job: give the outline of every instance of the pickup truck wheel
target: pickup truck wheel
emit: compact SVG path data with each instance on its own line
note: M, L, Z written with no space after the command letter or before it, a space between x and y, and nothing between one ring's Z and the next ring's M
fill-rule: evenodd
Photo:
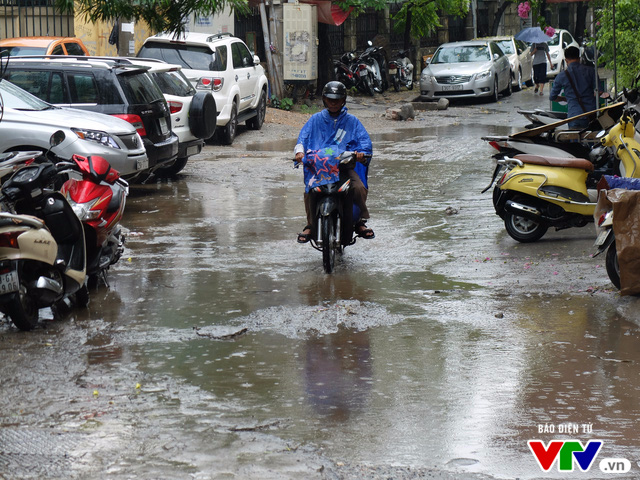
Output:
M247 127L253 130L261 130L266 114L266 95L264 91L261 91L260 98L257 107L256 112L256 116L249 119L246 122Z
M213 96L210 92L204 92L202 91L195 94L192 100L189 112L189 126L192 133L195 137L206 139L210 138L214 133L216 128L217 114L216 102Z
M234 102L231 111L229 122L222 129L220 133L220 137L222 145L231 145L235 138L237 127L237 105L235 101Z

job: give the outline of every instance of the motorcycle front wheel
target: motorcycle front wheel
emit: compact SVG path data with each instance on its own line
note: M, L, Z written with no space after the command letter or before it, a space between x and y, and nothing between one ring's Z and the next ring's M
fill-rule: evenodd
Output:
M23 331L30 331L38 325L39 311L33 299L28 294L26 286L21 282L19 289L15 298L6 304L5 309L6 313L17 328Z
M620 280L620 276L619 265L615 241L609 246L606 255L605 262L606 270L610 280L615 287L619 290L621 286Z
M322 242L323 265L325 273L329 274L333 272L335 263L336 251L338 247L337 243L336 220L334 217L321 217L320 221Z
M546 233L548 226L545 222L537 221L521 216L515 215L511 213L506 213L504 224L508 234L514 239L522 243L531 243L537 241Z

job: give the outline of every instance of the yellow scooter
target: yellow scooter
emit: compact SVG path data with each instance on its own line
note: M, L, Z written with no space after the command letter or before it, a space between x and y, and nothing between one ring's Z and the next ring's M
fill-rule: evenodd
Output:
M546 157L522 154L497 160L497 165L491 182L485 191L495 184L493 192L493 201L496 212L503 220L508 234L517 241L524 243L534 242L540 239L551 226L558 230L571 227L582 227L592 222L597 198L596 183L600 179L593 175L594 163L586 159ZM638 113L633 106L626 106L618 122L612 126L608 133L601 132L597 135L603 147L611 147L602 151L604 162L608 161L607 152L614 157L614 173L629 177L640 177L640 146L633 136L635 132L633 115Z

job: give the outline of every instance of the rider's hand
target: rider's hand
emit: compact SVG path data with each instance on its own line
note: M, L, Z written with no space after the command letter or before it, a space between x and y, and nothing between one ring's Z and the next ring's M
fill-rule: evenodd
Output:
M298 163L302 162L302 161L304 157L304 153L302 152L297 152L295 156L295 162Z
M356 158L357 161L362 162L363 158L364 160L365 154L362 152L355 152Z

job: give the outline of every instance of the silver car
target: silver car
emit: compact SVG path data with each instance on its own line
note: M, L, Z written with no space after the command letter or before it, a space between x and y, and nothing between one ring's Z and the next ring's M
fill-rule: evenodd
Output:
M135 178L140 173L148 169L148 160L142 140L132 124L121 119L109 115L68 108L57 107L43 101L6 80L1 80L0 85L0 108L2 114L0 118L0 152L23 150L48 150L50 136L59 129L65 133L65 141L56 148L56 154L68 160L74 153L84 156L95 155L103 156L124 178Z
M517 91L521 90L524 84L531 86L533 85L533 72L532 67L533 57L531 54L531 47L526 43L516 39L512 36L499 36L495 37L483 38L483 40L494 40L509 59L512 75L512 88Z
M499 92L509 96L512 92L511 70L508 58L495 41L474 40L470 41L447 43L440 46L422 72L420 82L421 96L426 99L484 97L497 101Z

